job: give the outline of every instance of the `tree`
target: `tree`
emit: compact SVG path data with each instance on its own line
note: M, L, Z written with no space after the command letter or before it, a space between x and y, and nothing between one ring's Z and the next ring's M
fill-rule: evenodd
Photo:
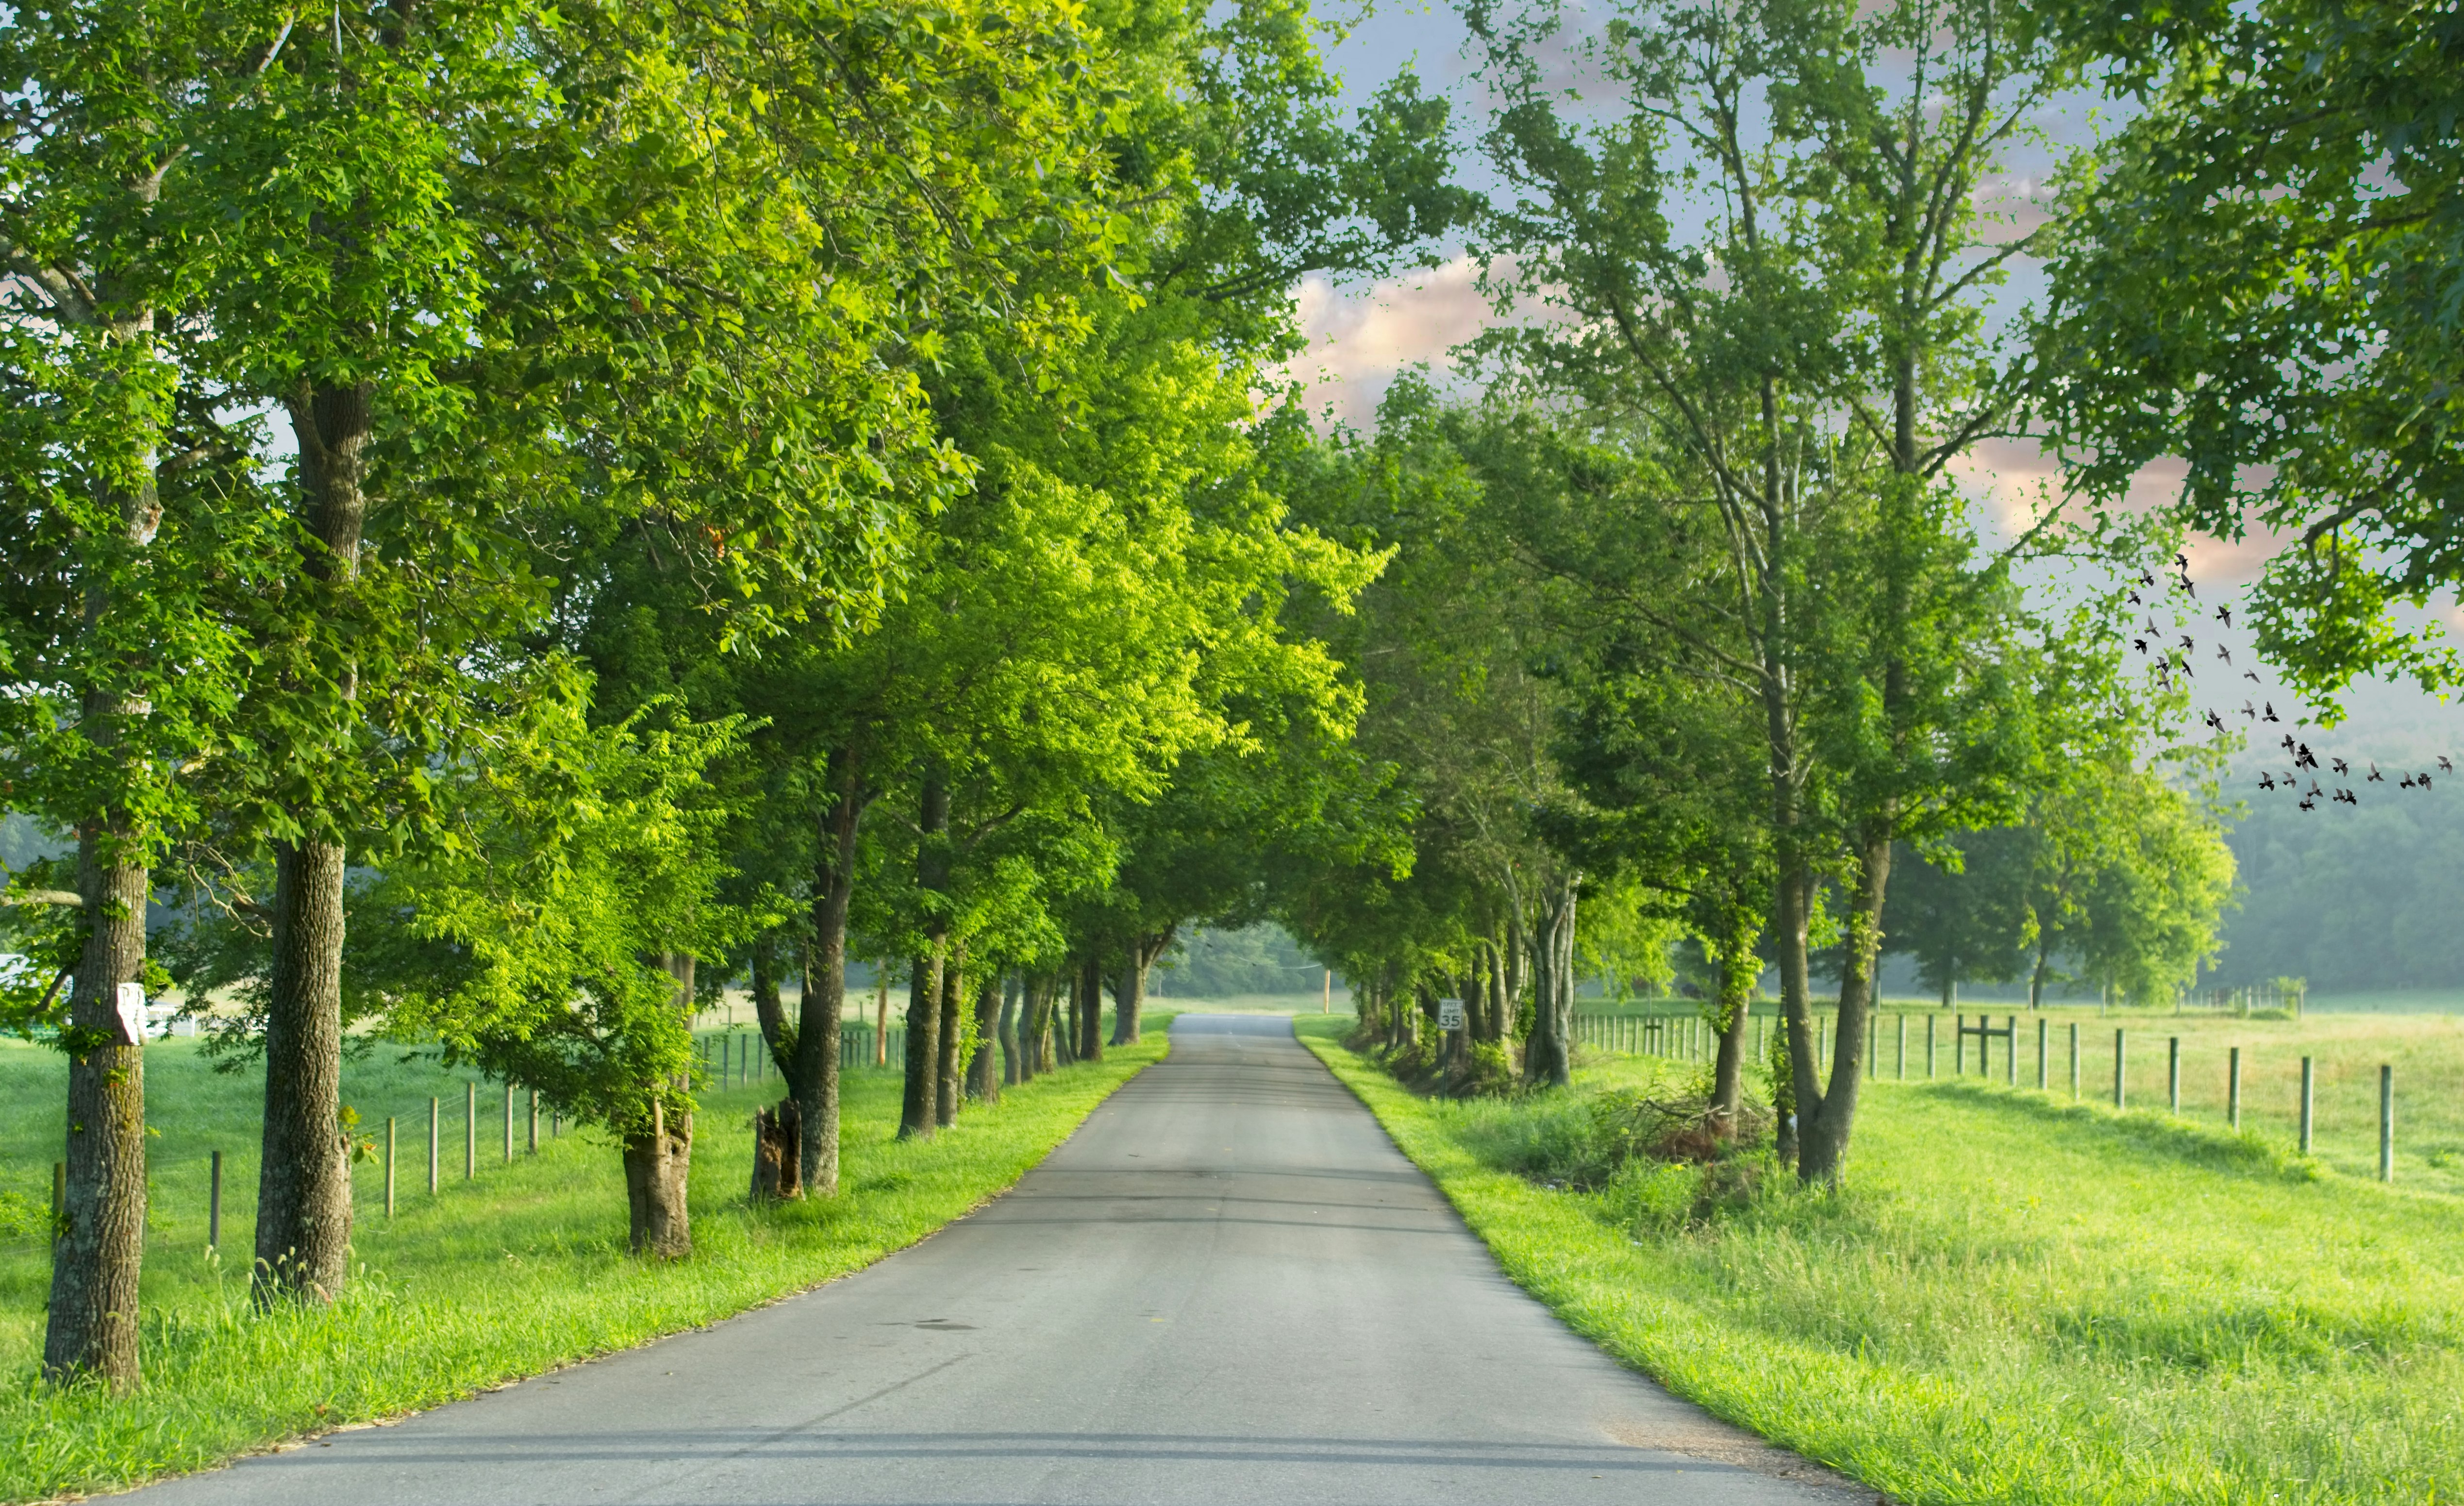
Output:
M1980 0L1881 8L1626 5L1600 33L1574 37L1560 7L1472 11L1500 98L1486 143L1509 192L1487 227L1492 286L1558 308L1563 318L1492 335L1487 346L1541 387L1645 435L1666 509L1707 511L1721 545L1687 596L1624 605L1679 659L1757 702L1763 713L1775 879L1771 913L1777 936L1802 1177L1834 1181L1843 1166L1860 1078L1852 1052L1817 1080L1806 962L1816 892L1826 872L1847 892L1838 1030L1862 1031L1895 843L1979 823L2010 800L2008 773L2024 765L2028 727L2013 706L2006 665L2015 597L1991 562L1978 559L1947 469L1981 438L2014 426L2026 373L1984 335L1982 296L2028 241L1991 242L1977 190L2060 78L2027 16ZM1562 100L1555 71L1569 47L1593 84L1579 108Z
M610 1131L623 1149L633 1251L675 1259L691 1252L688 1185L693 1124L691 1081L696 958L722 948L737 919L715 896L728 852L717 836L732 811L706 776L741 735L734 724L679 724L659 706L618 726L588 727L579 705L566 699L488 747L485 757L441 771L439 797L448 838L391 867L355 905L363 921L348 978L402 1038L442 1041L448 1061L470 1060L492 1075L527 1084L564 1113Z
M76 833L75 888L13 893L10 902L70 905L74 915L33 925L49 973L6 1004L9 1027L48 1038L69 1055L67 1201L55 1251L42 1370L55 1381L92 1374L120 1388L138 1384L139 1275L145 1204L143 1054L118 1006L122 990L161 987L144 935L150 867L201 815L189 767L232 735L231 704L245 661L239 621L288 538L243 464L249 427L218 416L219 394L195 377L196 324L176 314L221 267L215 250L165 235L165 188L195 144L200 89L260 45L218 12L156 16L113 6L74 6L14 15L0 35L11 139L0 178L0 250L9 275L0 308L0 532L10 567L0 579L0 660L14 690L0 720L0 793Z
M1908 955L1916 961L1921 983L1939 993L1946 1009L1955 1005L1957 985L1966 981L2007 982L2024 970L2023 950L2030 939L2030 880L2037 874L2035 832L2027 827L2003 827L1964 834L1945 841L1930 853L1908 852L1894 860L1898 875L1883 914L1884 952Z
M2066 181L2041 345L2060 378L2054 411L2074 480L2110 499L2149 461L2176 455L2189 463L2177 512L2198 531L2231 540L2262 530L2298 541L2270 563L2251 602L2262 650L2308 698L2327 699L2353 675L2402 670L2431 684L2454 684L2455 662L2431 631L2401 628L2388 609L2428 604L2464 573L2464 539L2455 525L2464 490L2464 400L2454 359L2464 305L2464 260L2455 251L2464 207L2457 43L2448 24L2399 5L2273 0L2261 5L2073 5L2051 17L2128 113L2099 154L2079 160Z

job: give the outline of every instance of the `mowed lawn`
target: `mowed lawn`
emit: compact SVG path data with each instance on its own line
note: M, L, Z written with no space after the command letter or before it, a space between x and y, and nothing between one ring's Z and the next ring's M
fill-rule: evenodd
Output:
M1166 1013L1149 1016L1144 1043L1005 1093L998 1107L971 1106L931 1143L896 1142L899 1074L863 1064L845 1075L843 1197L779 1207L750 1207L751 1110L781 1096L780 1080L706 1091L697 1118L692 1187L694 1256L672 1266L649 1265L626 1254L626 1203L619 1154L604 1136L551 1130L543 1115L539 1154L528 1152L527 1098L517 1103L513 1161L504 1158L502 1085L478 1088L476 1177L463 1180L466 1074L446 1074L432 1056L382 1046L345 1064L343 1097L381 1147L386 1116L397 1119L397 1214L384 1216L382 1162L358 1166L354 1284L330 1312L256 1315L248 1302L262 1075L214 1074L190 1040L155 1043L146 1052L150 1141L143 1392L126 1398L36 1381L49 1277L49 1242L33 1233L0 1240L0 1501L104 1490L211 1463L302 1433L402 1413L723 1317L857 1269L916 1240L1007 1186L1067 1137L1109 1092L1164 1052ZM60 1144L65 1068L55 1052L0 1044L0 1192L42 1208ZM226 1152L221 1255L207 1250L209 1152ZM426 1192L429 1097L442 1099L440 1191Z
M1550 1189L1501 1166L1528 1163L1553 1137L1579 1135L1589 1096L1610 1087L1677 1089L1693 1067L1595 1053L1571 1095L1455 1105L1419 1099L1333 1042L1336 1027L1303 1018L1302 1032L1441 1185L1514 1278L1613 1353L1725 1416L1854 1474L1899 1501L1931 1503L2452 1502L2464 1499L2464 1200L2294 1159L2268 1125L2233 1137L2207 1116L2176 1121L2155 1103L2126 1116L2055 1095L1955 1081L1869 1083L1845 1191L1808 1194L1779 1177L1741 1207L1686 1219L1628 1185L1591 1193Z

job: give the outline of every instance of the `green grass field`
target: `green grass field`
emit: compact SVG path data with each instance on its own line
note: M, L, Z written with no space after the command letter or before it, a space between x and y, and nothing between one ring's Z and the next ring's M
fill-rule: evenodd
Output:
M2288 1148L2298 1143L2300 1060L2314 1058L2314 1153L2341 1174L2374 1179L2378 1168L2379 1068L2393 1067L2396 1179L2400 1185L2464 1195L2464 1015L2308 1011L2301 1020L2243 1019L2217 1014L2119 1010L2101 1013L2093 1006L2046 1008L2049 1083L2057 1097L2070 1098L2069 1030L2079 1028L2081 1100L2111 1103L2115 1030L2125 1031L2125 1102L2133 1109L2162 1110L2169 1106L2170 1041L2181 1040L2181 1114L2192 1123L2222 1124L2226 1120L2231 1052L2242 1052L2242 1125L2245 1134ZM1958 1063L1953 1013L1891 1000L1878 1019L1881 1074L1892 1079L1899 1071L1899 1019L1908 1020L1907 1072L1912 1080L1925 1076L1925 1019L1935 1018L1937 1081L1953 1075ZM2021 1006L1991 1006L1991 1025L2017 1021L2019 1083L2032 1087L2037 1081L2035 1019ZM1990 1040L1989 1080L2009 1081L2005 1044ZM1687 1007L1669 1001L1627 1006L1622 1013L1662 1013ZM1966 1047L1966 1071L1977 1076L1976 1041Z
M1583 1132L1593 1096L1611 1088L1681 1088L1696 1068L1635 1056L1590 1054L1572 1094L1456 1104L1419 1099L1334 1040L1350 1021L1301 1016L1299 1029L1491 1245L1507 1273L1603 1347L1715 1411L1911 1503L2418 1503L2464 1501L2464 1199L2343 1174L2341 1155L2301 1163L2265 1127L2235 1138L2204 1112L2194 1119L2106 1107L1972 1081L1877 1082L1865 1096L1845 1191L1815 1194L1770 1176L1754 1196L1688 1216L1694 1173L1643 1167L1598 1191L1552 1190L1517 1172ZM2453 1060L2453 1041L2419 1022L2376 1021L2394 1034L2348 1044L2371 1053L2417 1049L2422 1066ZM2337 1036L2255 1036L2273 1049Z
M255 1316L247 1301L261 1075L213 1074L188 1040L147 1048L150 1200L144 1289L143 1391L119 1399L90 1387L54 1390L35 1380L49 1276L49 1249L38 1234L0 1240L0 1500L17 1501L110 1489L226 1459L301 1433L399 1414L730 1315L855 1270L916 1240L1007 1186L1069 1134L1103 1096L1167 1049L1163 1013L1150 1015L1144 1043L1005 1094L999 1107L972 1107L931 1144L896 1143L897 1073L853 1069L845 1077L843 1197L765 1210L748 1205L751 1109L779 1096L778 1080L708 1092L697 1118L692 1195L694 1256L672 1266L647 1266L625 1253L626 1204L618 1153L603 1139L567 1132L527 1153L527 1100L517 1112L514 1161L504 1160L501 1086L479 1089L477 1177L463 1181L465 1081L390 1047L345 1064L344 1096L381 1145L386 1117L397 1118L397 1215L384 1217L382 1163L358 1167L354 1286L332 1311ZM65 1067L56 1053L13 1043L0 1046L0 1188L41 1208L58 1149ZM222 1258L207 1250L209 1157L226 1152ZM426 1192L428 1101L443 1098L441 1190Z

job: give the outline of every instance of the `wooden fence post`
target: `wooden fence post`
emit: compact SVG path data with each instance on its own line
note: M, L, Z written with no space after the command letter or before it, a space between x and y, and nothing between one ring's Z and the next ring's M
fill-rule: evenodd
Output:
M2306 1157L2312 1153L2314 1114L2314 1058L2306 1055L2301 1058L2299 1114L2299 1153Z

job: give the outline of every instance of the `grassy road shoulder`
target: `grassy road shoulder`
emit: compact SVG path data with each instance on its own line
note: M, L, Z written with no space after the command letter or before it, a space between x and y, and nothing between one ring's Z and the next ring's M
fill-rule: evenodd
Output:
M1584 1071L1573 1093L1512 1102L1449 1103L1419 1098L1334 1039L1347 1021L1302 1018L1301 1035L1441 1186L1513 1278L1606 1350L1717 1413L1911 1503L2453 1502L2464 1499L2464 1203L2337 1178L2255 1140L1964 1083L1871 1085L1848 1191L1807 1194L1779 1184L1706 1217L1653 1191L1651 1173L1593 1192L1551 1189L1526 1173L1553 1140L1580 1137L1587 1096L1616 1088L1676 1087L1672 1065L1613 1057Z
M252 1143L251 1077L212 1076L177 1043L148 1049L149 1097L162 1106L145 1273L144 1389L126 1398L35 1381L48 1262L38 1241L0 1245L0 1363L12 1381L0 1397L0 1501L121 1488L151 1477L206 1467L297 1435L400 1415L731 1316L862 1268L918 1240L1009 1186L1069 1135L1109 1094L1168 1049L1161 1016L1149 1016L1144 1042L1004 1093L999 1106L971 1108L931 1143L897 1142L897 1072L851 1070L844 1080L842 1196L766 1209L748 1205L751 1108L777 1096L777 1083L706 1093L693 1167L693 1256L675 1265L649 1265L625 1253L625 1193L617 1152L603 1141L569 1134L500 1163L493 1136L481 1140L483 1173L464 1183L460 1079L451 1081L450 1177L433 1199L425 1192L426 1108L433 1069L371 1059L349 1091L362 1101L418 1095L418 1156L407 1156L394 1220L383 1219L381 1169L361 1166L354 1286L332 1310L255 1315L248 1303L249 1225L227 1217L223 1261L205 1251L203 1162L181 1142ZM20 1141L57 1140L58 1097L45 1093L57 1058L27 1050L0 1062L0 1132L16 1161ZM234 1158L226 1167L226 1198L253 1202L253 1161Z

